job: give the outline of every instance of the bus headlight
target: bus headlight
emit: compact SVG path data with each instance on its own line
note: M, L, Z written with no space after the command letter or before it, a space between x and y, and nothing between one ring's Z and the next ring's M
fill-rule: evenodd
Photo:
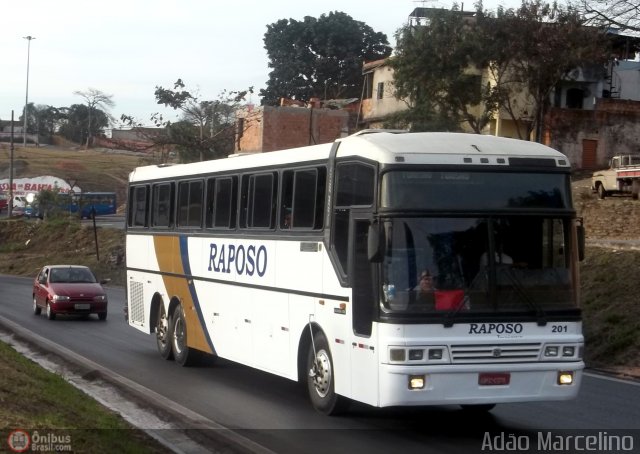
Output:
M406 350L402 348L394 348L390 349L390 360L393 362L402 362L406 361Z
M573 384L573 372L571 371L559 371L558 373L557 384L560 385L569 385Z
M542 351L542 355L541 360L553 360L557 361L568 360L579 360L582 356L582 349L583 345L579 343L571 343L567 344L549 344L545 345Z
M446 364L450 363L450 359L447 347L445 346L435 346L399 347L393 346L395 347L389 347L389 362L393 364L399 364L399 363L412 365L425 364Z
M423 389L425 385L425 376L423 375L410 375L409 378L408 382L408 386L410 390Z

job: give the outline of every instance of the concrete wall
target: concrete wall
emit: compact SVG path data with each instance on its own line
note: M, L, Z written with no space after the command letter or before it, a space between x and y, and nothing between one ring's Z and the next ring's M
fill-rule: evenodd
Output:
M599 98L596 103L595 109L590 111L571 109L551 109L545 120L546 130L545 136L549 138L548 145L566 154L574 167L583 169L583 148L585 139L597 141L596 158L597 167L606 167L610 157L617 154L634 153L640 153L640 102L636 101Z

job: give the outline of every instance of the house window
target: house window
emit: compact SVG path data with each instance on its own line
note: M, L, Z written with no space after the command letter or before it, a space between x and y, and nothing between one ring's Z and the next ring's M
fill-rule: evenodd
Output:
M584 90L577 88L572 88L567 90L566 99L566 107L576 109L583 109Z
M377 99L383 99L384 91L384 82L379 82L377 85Z

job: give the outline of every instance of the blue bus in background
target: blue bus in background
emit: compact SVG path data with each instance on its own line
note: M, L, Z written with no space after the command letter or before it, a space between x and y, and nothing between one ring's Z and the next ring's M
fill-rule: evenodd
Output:
M117 200L115 192L85 192L71 195L70 198L66 193L63 197L64 201L62 205L67 213L79 213L80 218L90 218L92 213L92 209L95 210L95 216L104 215L115 214L117 210Z

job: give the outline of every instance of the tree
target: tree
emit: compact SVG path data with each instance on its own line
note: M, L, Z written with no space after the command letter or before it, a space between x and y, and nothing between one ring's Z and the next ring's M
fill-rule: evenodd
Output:
M87 105L81 104L73 104L71 107L59 109L60 114L64 117L59 128L59 134L71 141L79 143L86 143L89 138L101 133L110 123L111 119L109 115L99 109L95 109L91 110ZM90 124L90 130L87 130L87 124ZM88 120L91 115L91 121Z
M321 15L318 19L308 16L302 21L282 19L267 26L264 41L269 60L268 66L272 68L265 88L260 91L263 105L277 105L280 97L308 100L312 97L325 98L359 98L361 94L362 80L362 63L388 57L391 52L386 35L375 31L363 22L357 21L343 12L332 12L327 15Z
M598 26L611 27L616 27L623 31L627 31L640 32L640 3L636 0L580 0L576 7L582 12L588 23Z
M163 127L163 132L158 134L149 134L130 116L124 115L120 118L126 125L134 127L156 147L175 147L179 153L180 161L185 162L200 161L223 157L233 152L235 145L235 113L237 109L249 93L253 93L253 87L240 91L222 91L216 100L201 100L197 93L186 90L186 84L179 78L174 84L173 89L167 89L156 85L155 95L157 103L182 112L181 121L174 123L167 121L158 113L152 114L151 119L157 127Z
M475 14L463 13L454 8L450 11L434 10L426 26L406 27L400 31L395 57L391 58L398 98L408 98L410 109L406 115L411 124L430 129L449 123L467 124L476 133L480 132L500 109L511 117L521 139L529 139L536 130L536 140L540 140L542 119L547 108L551 92L563 78L569 78L576 68L598 65L607 60L607 43L601 30L585 26L576 10L547 4L540 0L525 0L519 9L500 10L495 14L482 10L482 3L477 4Z
M550 94L561 80L577 77L576 69L589 67L604 68L604 63L609 59L609 42L603 30L585 26L583 19L577 10L571 7L562 8L555 3L551 5L540 0L524 0L519 9L500 12L496 19L491 33L502 38L501 65L492 67L494 71L498 68L500 83L498 87L499 105L506 110L518 126L520 137L527 140L535 130L535 141L541 141L543 119L550 101ZM526 101L517 106L517 94Z
M399 31L395 57L390 58L390 64L394 71L394 80L397 98L408 100L409 109L402 114L402 120L411 125L412 130L442 130L442 128L458 130L464 122L474 131L479 134L490 120L496 108L491 87L483 83L481 70L489 59L488 49L480 36L476 19L460 12L455 5L452 10L433 9L425 26L406 26Z
M108 113L108 108L111 108L115 106L113 99L113 95L109 95L104 93L99 90L93 88L89 88L85 91L74 91L74 94L82 97L85 101L88 111L86 126L87 135L85 148L89 147L95 130L94 125L95 124L93 112L99 107L111 122L112 118Z
M48 140L50 140L57 131L61 125L62 120L65 118L64 109L57 108L49 105L37 105L33 107L29 107L29 112L34 114L36 126L34 130L41 136Z

